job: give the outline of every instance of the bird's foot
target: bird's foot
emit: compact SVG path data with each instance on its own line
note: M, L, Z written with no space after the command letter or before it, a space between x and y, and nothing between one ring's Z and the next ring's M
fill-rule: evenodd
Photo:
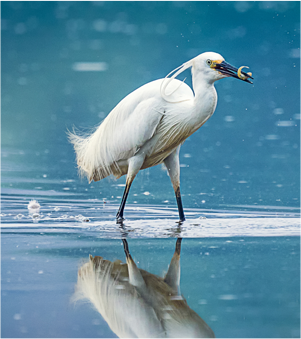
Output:
M123 224L123 221L126 219L121 216L118 216L117 214L116 219L116 224Z
M175 222L180 225L183 224L186 219L184 218L182 218L179 220Z

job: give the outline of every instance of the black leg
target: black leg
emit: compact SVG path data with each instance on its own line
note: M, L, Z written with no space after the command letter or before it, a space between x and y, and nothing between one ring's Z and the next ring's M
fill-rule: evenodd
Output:
M128 184L127 184L124 191L121 203L118 211L116 215L116 222L118 223L122 223L123 219L124 221L123 214L124 210L126 201L127 199L131 184L132 183Z
M130 256L129 255L129 251L128 244L126 239L122 239L124 250L126 257Z
M180 255L181 249L181 244L182 238L178 238L176 242L175 252L179 255Z
M122 239L123 244L124 248L124 250L126 257L127 258L131 260L132 260L131 256L129 252L128 244L126 239Z
M121 223L120 221L119 225L120 225L119 227L121 234L122 239L126 239L128 235L128 231L127 231L125 226L122 221Z
M185 219L182 203L180 191L180 190L179 186L175 192L178 208L179 213L180 221L181 222L185 221Z

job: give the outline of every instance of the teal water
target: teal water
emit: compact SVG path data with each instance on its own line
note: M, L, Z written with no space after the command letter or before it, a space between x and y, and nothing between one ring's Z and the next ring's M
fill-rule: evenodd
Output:
M139 268L161 276L166 271L174 250L175 237L183 237L181 264L181 291L189 306L206 321L218 337L300 337L300 13L300 2L59 2L1 2L1 294L1 337L115 337L101 316L89 303L73 305L70 301L77 278L77 269L91 255L100 255L109 260L125 260L120 238L127 237L132 254ZM110 178L90 185L78 176L74 152L66 137L66 130L75 126L85 131L98 125L123 97L145 83L165 76L176 67L205 51L214 51L223 55L228 62L237 66L248 65L254 76L253 86L231 78L216 82L218 97L217 109L208 122L182 145L180 154L181 168L181 191L187 221L179 227L174 193L165 169L160 166L141 171L132 185L126 209L124 228L115 224L115 216L124 188L125 178L115 180ZM34 199L42 205L39 211L31 213L26 206ZM191 86L190 73L186 71L183 75Z
M234 238L213 238L209 239L191 238L183 239L181 261L181 292L191 308L201 316L213 330L217 337L269 337L299 337L300 313L299 295L300 279L299 263L300 257L298 237L236 237ZM21 232L5 231L2 235L2 310L2 337L116 337L99 314L89 303L79 303L74 305L71 301L77 279L77 270L82 263L88 260L88 255L100 255L109 260L119 259L125 262L121 240L105 239L79 231L42 230L43 232ZM175 239L128 239L129 247L138 267L161 276L166 272L174 250Z

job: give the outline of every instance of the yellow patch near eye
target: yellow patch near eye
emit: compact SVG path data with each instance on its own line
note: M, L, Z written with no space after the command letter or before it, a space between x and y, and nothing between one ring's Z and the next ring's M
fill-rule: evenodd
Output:
M211 67L213 67L217 64L221 64L224 60L212 60L212 64Z
M247 79L248 77L241 73L242 69L245 68L250 68L247 66L242 66L238 69L237 73L238 77L243 80ZM250 72L246 74L250 75L248 76L252 76L252 73Z

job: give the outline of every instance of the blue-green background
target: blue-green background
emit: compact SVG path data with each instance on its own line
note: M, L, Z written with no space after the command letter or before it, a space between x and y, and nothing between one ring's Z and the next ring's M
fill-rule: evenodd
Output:
M61 180L75 180L68 183L69 191L84 198L106 198L118 202L124 188L109 179L89 186L86 180L80 180L77 174L74 152L66 137L66 129L74 127L88 129L97 125L123 97L145 83L165 76L179 65L205 51L214 51L223 55L227 61L237 66L248 65L254 76L254 86L234 79L224 79L216 83L219 100L215 114L204 126L186 141L181 150L181 182L184 207L226 208L230 205L286 206L299 207L299 190L300 52L300 2L78 2L2 2L2 184L5 193L15 189L29 190L33 189L62 191ZM165 171L159 166L141 172L133 184L128 203L175 203L173 190ZM75 62L105 62L108 70L101 72L75 72L72 67ZM187 82L192 83L187 70ZM116 183L124 183L124 178Z

